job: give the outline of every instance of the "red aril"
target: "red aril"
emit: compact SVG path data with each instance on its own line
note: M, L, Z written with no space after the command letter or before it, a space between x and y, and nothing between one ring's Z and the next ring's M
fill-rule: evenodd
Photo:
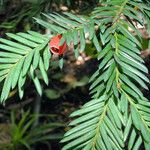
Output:
M62 55L66 50L67 49L67 45L65 41L62 45L58 45L60 44L60 41L62 37L62 35L58 34L60 35L57 35L51 38L49 45L50 43L50 51L54 54Z

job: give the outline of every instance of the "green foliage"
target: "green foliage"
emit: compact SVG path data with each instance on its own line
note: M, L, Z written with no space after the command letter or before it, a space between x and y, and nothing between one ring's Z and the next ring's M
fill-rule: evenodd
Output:
M33 21L32 17L37 16L42 12L44 11L44 12L52 5L43 2L39 3L30 3L26 1L11 0L7 0L3 1L2 5L0 5L0 9L1 21L0 27L1 29L5 29L5 32L12 32L16 31L17 28L27 30L31 29L33 26ZM35 27L34 28L35 30Z
M141 44L142 36L135 24L135 22L145 27L145 22L147 23L149 29L150 18L149 14L150 8L141 0L113 0L103 2L101 6L95 8L90 17L78 16L65 12L63 16L56 13L52 14L43 14L47 19L36 19L37 23L51 30L53 34L62 34L63 37L60 44L66 41L68 46L73 42L75 51L79 48L80 52L85 49L87 35L88 35L88 39L92 41L98 54L99 66L97 71L93 75L90 80L91 83L90 92L92 96L92 100L88 102L79 110L71 114L71 117L77 118L69 124L74 127L64 135L62 142L67 144L63 148L63 150L98 150L102 149L107 150L116 149L139 149L142 144L146 150L148 150L150 146L150 119L149 115L150 111L150 103L143 95L139 88L148 89L147 84L150 82L146 75L148 71L144 64L144 62L140 56ZM17 43L5 42L6 45L0 44L0 48L13 53L10 59L7 55L7 52L2 53L0 66L3 66L0 72L1 76L1 80L5 80L3 90L2 89L1 101L4 101L8 96L10 89L15 87L16 83L18 84L22 94L22 87L25 81L24 77L25 77L29 69L32 78L40 94L39 82L34 74L34 72L38 65L44 80L47 84L46 71L48 68L48 61L43 62L44 59L42 54L43 50L47 45L49 38L38 34L39 39L44 42L32 41L31 35L33 38L37 33L31 34L31 31L27 37L28 41L24 40L19 40L22 34L15 35L9 34L8 35L18 41L21 42L27 46L31 46L28 55L23 50L22 45L16 46ZM20 75L15 81L12 77L12 74L14 74L14 70L9 68L18 61L20 54L23 58L23 64L17 63L14 68L18 66ZM17 83L19 78L21 75L21 81ZM41 51L41 58L39 55L39 51ZM14 49L14 47L19 48L19 50ZM7 69L11 70L7 74ZM61 68L63 64L61 59ZM98 32L94 32L96 28ZM34 56L39 59L34 59ZM8 59L3 59L4 56ZM20 67L22 64L23 68ZM6 46L11 44L11 46Z
M32 115L31 116L30 111L23 112L21 116L21 118L18 122L17 113L14 111L12 111L11 114L11 122L9 132L9 137L7 137L11 141L4 144L0 144L0 146L2 149L3 150L8 149L12 150L17 149L21 149L24 147L25 147L30 150L33 145L38 142L43 142L49 140L59 139L63 136L60 134L54 134L50 132L57 128L65 126L63 125L65 124L54 122L56 123L47 123L41 124L34 126L34 122L35 122L37 118L41 117L43 115ZM1 137L0 138L1 139L3 139L4 137Z
M28 74L28 70L30 72L29 74L33 80L38 91L41 96L42 93L41 88L38 77L36 75L35 69L38 68L40 70L44 80L47 85L48 83L48 79L46 71L49 67L49 61L51 56L50 53L48 45L49 39L49 37L41 35L41 34L31 31L27 32L29 33L19 33L15 34L9 33L6 35L11 38L12 38L13 41L8 40L1 38L0 37L0 42L4 44L0 44L1 51L0 56L0 81L6 80L4 82L4 84L0 100L2 102L8 97L10 90L15 88L17 84L19 91L19 95L21 99L23 96L23 90L22 88L25 83L27 74Z

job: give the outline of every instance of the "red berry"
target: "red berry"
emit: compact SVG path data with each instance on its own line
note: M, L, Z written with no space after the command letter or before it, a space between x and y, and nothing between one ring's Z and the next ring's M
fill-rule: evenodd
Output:
M62 35L58 34L60 35L57 35L51 38L49 45L50 43L50 51L54 54L62 55L66 50L67 49L67 45L65 41L61 46L59 44L62 37Z

